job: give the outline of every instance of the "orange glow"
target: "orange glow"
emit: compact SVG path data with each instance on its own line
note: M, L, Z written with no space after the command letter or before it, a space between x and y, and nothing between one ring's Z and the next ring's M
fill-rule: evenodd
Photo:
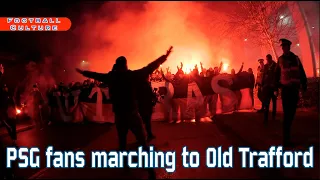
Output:
M21 112L21 110L17 109L16 110L16 114L20 114Z
M223 64L222 71L226 72L229 68L229 64Z
M173 49L168 59L162 66L164 68L170 67L171 73L176 74L178 65L180 68L180 62L184 63L183 72L188 73L194 69L194 65L197 64L200 72L200 62L203 62L203 67L207 69L217 67L221 61L231 64L236 67L240 67L237 61L240 56L247 66L256 69L256 62L251 60L260 55L260 48L254 49L250 52L250 56L246 57L243 45L244 38L250 43L249 37L245 37L241 38L234 36L225 35L226 30L229 28L227 23L219 24L228 20L228 14L229 10L221 11L222 8L232 7L229 2L223 2L205 3L182 1L165 2L149 1L143 4L144 10L139 12L128 2L107 2L99 11L89 12L80 17L82 24L77 26L76 34L81 38L81 42L86 42L79 48L64 55L65 57L80 57L86 60L86 64L90 58L90 65L82 68L99 72L108 72L112 67L116 58L123 55L128 59L128 67L133 70L142 68L160 56L164 54L169 47L173 45ZM109 13L110 9L115 9L115 14L113 15L117 20L110 18L105 14ZM71 59L68 66L74 68L75 60ZM78 79L78 74L74 73L76 76L71 78ZM228 61L223 61L224 57ZM57 46L58 50L62 47ZM79 58L75 59L78 63Z
M192 70L194 66L195 65L189 64L184 64L183 66L183 70L185 74L189 74Z

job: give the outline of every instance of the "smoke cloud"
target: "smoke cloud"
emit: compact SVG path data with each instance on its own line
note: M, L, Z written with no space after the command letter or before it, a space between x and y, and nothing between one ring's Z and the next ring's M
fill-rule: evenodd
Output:
M224 29L221 22L226 18L225 13L221 11L221 7L225 10L232 5L228 2L216 2L212 3L194 2L107 2L101 7L99 11L87 13L81 17L82 25L76 25L74 32L80 38L81 42L77 48L67 56L70 57L83 57L87 63L82 63L82 59L72 59L72 67L77 66L81 68L101 72L106 72L110 71L117 57L122 55L127 57L128 61L128 65L130 69L136 69L141 68L165 53L171 44L174 47L173 52L163 67L169 67L174 74L176 71L176 66L183 62L185 68L193 68L195 64L203 63L207 67L211 67L218 66L221 61L229 64L233 62L235 66L240 66L241 62L234 58L241 56L243 53L242 45L234 46L239 40L235 39L227 39L222 37Z

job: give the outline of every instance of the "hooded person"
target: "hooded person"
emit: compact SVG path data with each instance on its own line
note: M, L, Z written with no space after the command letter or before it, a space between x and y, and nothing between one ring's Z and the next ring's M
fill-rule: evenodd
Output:
M271 55L269 53L266 57L267 62L264 66L264 68L262 78L262 85L261 83L262 88L263 100L265 108L264 111L264 122L266 126L268 122L269 109L270 101L272 100L273 109L272 114L272 119L275 120L276 116L277 102L277 98L274 94L275 86L275 81L274 77L276 65L276 62L273 60Z
M154 94L152 88L151 83L149 80L149 76L141 79L137 79L136 83L137 89L137 98L139 113L145 125L145 129L147 133L147 140L149 141L155 138L154 134L152 133L151 122L154 104L153 102L154 98ZM117 64L114 64L112 70L113 71L117 71ZM121 63L119 59L118 63L122 64Z
M171 52L172 46L166 54L161 56L157 59L146 66L140 69L132 71L128 69L127 63L127 59L123 56L118 57L116 60L116 71L112 71L108 73L100 73L88 71L83 71L77 68L76 71L86 77L94 79L104 83L108 84L110 96L115 116L115 123L118 134L119 146L119 151L125 151L126 149L127 134L130 129L134 134L139 144L139 145L143 147L145 151L148 151L147 146L146 138L141 117L139 113L138 105L137 100L137 85L135 81L145 79L153 72L163 63L167 60L167 58ZM154 169L148 167L149 178L155 179L156 175ZM125 161L123 165L128 165Z
M31 116L36 126L36 128L42 130L44 127L44 123L42 117L42 108L44 104L44 99L41 92L40 92L38 87L37 84L34 84L32 90L32 91L30 95L30 103L32 107L31 108Z

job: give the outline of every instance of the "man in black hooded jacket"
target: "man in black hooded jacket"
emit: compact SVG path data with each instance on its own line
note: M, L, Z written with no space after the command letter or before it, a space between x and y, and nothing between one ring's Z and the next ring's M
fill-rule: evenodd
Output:
M112 103L113 107L113 111L115 115L115 122L118 134L119 142L119 150L122 151L126 150L126 143L128 130L132 131L138 141L139 145L143 147L147 151L147 147L146 138L144 133L143 124L138 110L137 97L137 85L135 82L138 80L144 79L150 75L154 71L163 63L164 63L171 52L172 47L167 51L166 55L163 55L145 67L137 70L132 71L128 69L127 64L127 59L123 56L118 57L116 61L116 70L108 73L99 73L87 71L83 71L79 69L76 69L79 73L86 77L94 79L104 83L108 84L110 96ZM149 178L156 179L155 173L153 169L148 169L149 173Z

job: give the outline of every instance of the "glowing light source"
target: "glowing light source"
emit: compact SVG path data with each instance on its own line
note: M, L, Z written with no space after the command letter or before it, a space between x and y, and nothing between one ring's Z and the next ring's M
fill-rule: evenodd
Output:
M65 68L63 71L66 72Z
M20 114L21 112L21 110L20 109L16 109L16 114Z
M245 38L244 41L247 41L249 39Z
M281 14L280 19L283 19L285 17L282 15Z
M316 27L312 26L312 30L313 29Z
M222 69L222 70L226 72L228 70L229 66L228 64L223 64Z
M300 46L299 42L297 45L298 46Z
M85 63L84 59L82 62Z
M183 70L185 74L189 74L190 73L193 66L192 64L183 64Z

